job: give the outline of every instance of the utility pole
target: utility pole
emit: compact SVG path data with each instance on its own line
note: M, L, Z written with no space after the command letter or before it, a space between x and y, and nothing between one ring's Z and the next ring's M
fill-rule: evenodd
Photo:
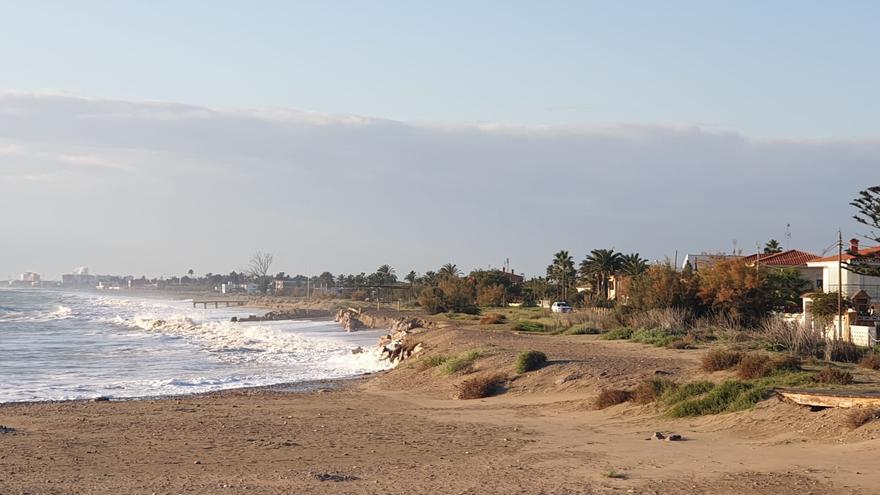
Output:
M843 248L842 233L839 229L838 234L838 312L837 310L838 316L837 335L836 339L842 339L843 334L842 319L842 301L843 297L842 293L843 289L842 278L842 254Z

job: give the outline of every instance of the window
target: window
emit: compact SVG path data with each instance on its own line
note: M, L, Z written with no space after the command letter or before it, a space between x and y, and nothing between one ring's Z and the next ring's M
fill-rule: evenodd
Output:
M823 287L823 279L816 279L815 284L816 282L816 288L818 289L822 289Z

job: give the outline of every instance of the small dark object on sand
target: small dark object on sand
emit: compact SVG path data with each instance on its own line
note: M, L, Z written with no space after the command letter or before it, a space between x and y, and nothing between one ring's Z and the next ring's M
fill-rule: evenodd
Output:
M666 441L680 441L682 440L682 436L678 434L670 434L666 439Z
M5 425L0 425L0 434L14 433L15 429L11 427L3 426Z
M358 477L350 475L346 475L333 473L318 473L313 476L318 480L321 481L343 482L346 481L354 481L359 479Z
M652 436L653 439L658 440L663 440L666 438L664 434L660 432L655 432Z
M110 398L105 396L100 396L92 399L92 402L109 402L110 400Z

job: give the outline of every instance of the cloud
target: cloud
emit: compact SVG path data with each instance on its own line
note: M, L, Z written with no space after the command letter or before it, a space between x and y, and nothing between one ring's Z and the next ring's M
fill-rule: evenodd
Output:
M785 224L791 222L796 248L817 249L840 226L849 226L849 201L860 189L877 182L876 165L880 156L880 140L825 141L767 140L693 126L606 125L527 126L480 123L407 122L283 109L208 108L174 103L108 100L57 94L2 93L0 101L0 208L16 212L4 231L16 241L0 250L9 273L41 263L45 271L64 271L64 267L89 264L99 271L132 271L156 274L198 261L202 272L233 269L254 250L273 251L285 271L305 271L305 265L333 271L362 271L387 261L401 270L427 270L450 260L466 267L498 264L510 256L518 270L540 273L553 251L565 248L579 256L595 247L613 247L657 258L679 252L730 248L735 237L741 246L783 235ZM60 237L68 241L62 250L49 249Z

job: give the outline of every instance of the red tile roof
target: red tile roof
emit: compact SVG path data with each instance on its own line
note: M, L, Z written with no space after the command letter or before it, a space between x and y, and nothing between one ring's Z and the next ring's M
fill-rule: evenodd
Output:
M798 250L790 250L772 254L754 254L744 258L747 264L752 264L758 261L761 265L778 266L800 266L819 257L814 254Z
M876 247L859 248L859 255L880 255L880 246L874 246ZM829 262L838 261L838 255L834 253L834 255L815 259L809 261L813 262ZM842 258L843 261L851 260L853 257L844 251Z

